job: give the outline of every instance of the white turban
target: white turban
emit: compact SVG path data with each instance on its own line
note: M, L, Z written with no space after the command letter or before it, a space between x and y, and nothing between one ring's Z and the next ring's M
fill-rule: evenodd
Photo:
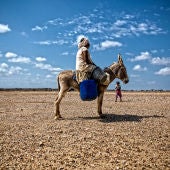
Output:
M89 40L86 38L82 38L78 44L78 48L90 46Z

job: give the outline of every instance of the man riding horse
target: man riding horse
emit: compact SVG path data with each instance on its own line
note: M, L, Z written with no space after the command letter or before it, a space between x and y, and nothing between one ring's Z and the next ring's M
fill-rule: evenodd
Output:
M99 71L103 73L102 74L99 81L100 81L101 84L108 83L106 82L107 78L107 74L104 73L100 68L95 65L91 58L90 54L88 50L90 46L89 40L87 38L83 37L80 41L78 45L78 51L76 57L76 79L78 83L80 83L84 80L86 80L92 78L93 78L92 75L93 72L96 68L101 70Z
M55 119L59 119L62 117L60 113L60 104L62 99L69 90L71 88L80 91L80 87L79 85L83 80L91 78L96 77L98 84L97 89L98 93L97 100L97 111L100 117L103 117L102 109L103 99L104 93L110 83L116 78L122 80L125 84L129 82L129 80L128 75L121 56L120 55L119 53L118 57L118 61L113 63L108 67L107 67L103 70L96 66L91 59L88 49L90 46L90 44L87 38L82 38L78 46L78 50L76 60L76 81L73 77L75 72L71 70L67 70L60 72L57 78L58 86L59 91L55 101ZM95 70L96 68L100 74L92 75Z

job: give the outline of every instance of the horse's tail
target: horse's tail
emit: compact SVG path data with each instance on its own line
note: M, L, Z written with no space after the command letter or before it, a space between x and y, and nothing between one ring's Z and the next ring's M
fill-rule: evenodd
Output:
M60 73L57 77L58 89L58 91L60 91L60 87L59 78Z

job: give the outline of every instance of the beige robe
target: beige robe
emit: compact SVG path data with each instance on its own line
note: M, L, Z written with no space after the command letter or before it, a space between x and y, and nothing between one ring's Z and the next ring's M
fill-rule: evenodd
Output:
M96 67L95 65L91 64L87 64L83 59L82 53L83 51L87 51L88 49L86 47L83 47L79 48L79 49L76 56L76 78L78 83L83 82L81 81L86 80L90 78L91 74ZM87 56L89 60L93 63L91 59L90 55L88 52L88 56Z

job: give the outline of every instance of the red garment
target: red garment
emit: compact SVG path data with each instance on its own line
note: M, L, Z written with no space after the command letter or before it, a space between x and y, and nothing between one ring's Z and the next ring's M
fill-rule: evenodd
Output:
M121 98L122 97L121 90L121 86L118 84L117 83L115 88L116 92L116 101L119 96Z
M117 88L116 93L117 98L118 96L121 97L122 97L121 90L118 90Z

